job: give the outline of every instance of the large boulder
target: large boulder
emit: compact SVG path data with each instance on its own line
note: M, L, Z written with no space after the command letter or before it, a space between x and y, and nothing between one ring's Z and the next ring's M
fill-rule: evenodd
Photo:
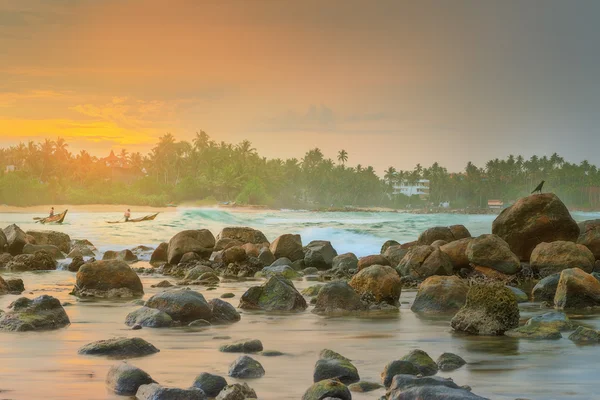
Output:
M202 294L191 290L183 289L178 289L174 290L161 292L153 296L145 302L145 306L165 312L174 320L184 323L188 323L199 319L210 320L212 316L210 306Z
M451 379L447 378L426 376L424 377L418 377L411 375L399 374L394 377L387 395L387 400L442 400L489 400L485 398L474 394L466 388L459 386Z
M457 271L463 268L468 268L470 265L469 259L467 255L467 249L469 244L473 238L469 237L456 240L446 244L440 247L440 250L449 256L455 271Z
M289 259L293 262L304 258L304 252L303 250L301 236L296 234L285 234L278 237L272 242L270 246L270 250L277 259L284 257Z
M243 379L250 379L259 378L265 375L265 371L261 364L256 360L246 355L241 356L232 363L229 370L228 375L234 378Z
M401 276L412 276L416 277L420 276L419 272L422 265L429 256L434 250L431 246L427 245L419 245L411 248L402 259L397 266L396 269Z
M59 300L49 295L43 295L31 300L24 297L19 298L10 305L11 311L1 314L0 312L0 330L9 331L34 331L53 330L62 328L70 324L69 318Z
M351 393L346 385L336 379L327 379L329 380L324 380L314 383L303 395L301 400L323 400L327 399L346 400L351 400L352 398Z
M150 263L157 262L167 262L168 260L168 243L164 242L163 242L159 244L159 245L153 252L150 258Z
M97 297L101 298L122 297L138 297L144 294L142 283L139 277L126 262L117 260L111 260L107 261L96 261L82 265L76 275L76 284L71 294L81 297Z
M580 234L578 226L561 200L553 192L528 196L520 199L513 205L503 210L492 224L492 233L498 236L508 243L513 253L523 261L528 261L532 252L537 245L543 242L553 242L558 240L575 242Z
M560 272L565 269L575 268L579 268L588 273L592 273L595 262L595 258L592 252L585 246L566 241L557 241L549 243L543 242L536 246L531 255L530 260L530 264L533 270L539 273L543 277Z
M316 382L322 381L328 379L337 379L346 385L360 381L358 371L352 363L346 359L334 358L329 359L322 359L318 360L315 366L313 376L313 381Z
M21 254L16 256L6 264L5 269L12 271L30 271L51 270L55 270L57 266L56 260L50 254L45 251L38 251L33 254Z
M423 279L431 276L438 275L451 275L453 272L453 265L449 256L438 248L436 248L425 260L420 267L416 272L416 277ZM410 275L415 276L414 273Z
M435 361L424 351L419 349L414 349L401 359L404 361L407 361L412 363L418 370L420 374L424 376L428 376L435 375L438 371L438 367Z
M419 245L430 245L436 241L441 240L448 242L455 240L454 236L450 228L446 227L439 226L437 227L433 227L426 230L420 234L417 241Z
M206 229L199 230L187 230L178 233L169 240L167 260L170 264L175 264L179 263L183 255L190 252L196 253L203 258L208 258L212 253L215 243L215 239L212 233Z
M16 225L17 224L12 224L3 229L3 232L5 236L7 245L7 251L13 256L21 254L23 248L27 242L27 234Z
M446 313L451 314L455 313L464 306L469 289L468 285L457 276L431 276L421 283L411 309L414 313L433 314L441 314Z
M83 346L78 350L78 354L100 356L105 356L116 359L123 359L147 356L159 352L160 350L142 338L136 337L132 338L118 337L116 338L96 341Z
M131 327L138 325L138 326L155 328L170 327L173 323L171 316L163 311L147 307L142 307L130 313L126 317L125 324Z
M106 386L114 393L121 396L134 396L141 385L154 383L154 380L144 371L132 365L125 362L118 363L110 368L106 378Z
M354 253L345 253L337 256L333 260L332 269L346 270L354 270L358 269L358 264L359 260Z
M471 234L467 228L463 225L453 225L449 226L449 228L453 235L454 239L455 240L460 240L466 238L470 238Z
M329 241L317 240L311 242L306 246L304 259L305 265L308 268L314 267L320 270L326 270L332 268L333 260L338 254Z
M37 245L50 245L55 246L61 251L67 254L71 251L71 239L69 235L64 233L50 230L30 230L25 233L34 238Z
M573 309L600 306L600 282L592 275L587 273L579 268L573 268L571 269L566 269L561 272L560 278L554 299L554 304L557 309Z
M383 252L383 256L388 260L391 266L396 267L408 252L409 250L405 248L401 245L394 245L387 247L385 251Z
M186 389L165 387L155 383L140 385L135 396L136 400L207 400L206 394L200 389L194 387Z
M402 285L400 278L396 271L392 267L383 265L373 265L361 270L350 280L349 285L364 299L369 299L377 303L384 302L394 305L398 305L399 298L401 293Z
M362 257L358 260L357 267L358 271L360 271L371 266L376 265L380 265L389 266L390 264L389 260L380 254L371 255Z
M553 302L560 279L560 273L547 276L541 280L536 284L532 290L532 300L536 302Z
M216 237L217 240L228 239L237 240L243 243L262 244L266 243L267 247L269 242L266 237L261 231L248 227L225 227Z
M209 301L208 305L209 304L211 312L211 317L209 321L213 324L229 324L234 323L240 321L241 317L237 311L234 306L227 302L217 298L216 298Z
M365 311L368 307L362 302L360 297L352 287L343 281L335 281L325 284L319 291L313 312L321 314L336 314L340 313L344 314L350 312Z
M304 311L308 306L303 296L297 291L292 282L278 275L270 276L268 281L261 286L254 286L247 290L242 296L240 300L239 308L246 309L258 309L268 311Z
M22 250L23 254L34 254L39 251L44 251L52 256L56 260L60 260L65 258L65 254L57 247L53 245L49 245L47 244L43 245L35 244L29 244L29 243L24 246Z
M196 377L192 386L202 390L208 397L213 398L218 396L225 387L227 387L227 383L226 379L221 376L208 373L202 373ZM242 397L243 400L246 397Z
M384 254L389 247L394 246L398 246L401 244L395 240L387 240L382 246L380 252L380 254Z
M521 267L519 259L511 250L508 244L498 236L486 234L473 239L468 244L466 252L468 258L471 265L491 268L504 274L513 275L520 271Z
M394 376L402 374L412 375L416 375L420 374L420 372L416 365L409 361L403 360L394 360L386 365L383 370L381 374L381 379L382 383L386 388L390 386L394 377Z
M576 243L586 246L589 250L590 249L596 259L600 259L600 218L595 220L590 220L581 222L578 224L580 231L580 233Z
M519 310L517 300L513 292L501 283L494 283L482 284L480 283L472 285L467 295L466 303L451 320L451 325L454 330L466 332L471 334L482 335L502 335L509 330L518 327L519 323Z

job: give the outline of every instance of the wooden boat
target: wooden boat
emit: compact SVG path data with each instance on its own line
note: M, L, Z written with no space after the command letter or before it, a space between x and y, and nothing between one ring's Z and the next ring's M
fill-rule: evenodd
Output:
M149 221L154 220L159 213L154 213L156 214L153 214L138 218L130 219L126 221L125 220L111 221L107 221L105 222L113 224L122 223L129 223L138 222Z
M48 223L61 224L64 220L68 211L68 209L61 213L50 217L40 218L42 217L38 217L32 218L38 222L44 224Z

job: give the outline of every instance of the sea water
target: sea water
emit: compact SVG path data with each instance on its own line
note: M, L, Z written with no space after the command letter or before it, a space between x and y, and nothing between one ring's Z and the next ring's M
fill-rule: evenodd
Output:
M313 368L321 349L330 348L353 360L363 380L380 382L380 374L386 364L418 348L427 351L434 359L444 352L455 352L469 363L459 370L438 375L453 378L457 384L471 386L476 394L493 399L600 399L597 367L600 356L600 345L578 346L565 337L555 341L539 341L501 337L476 337L453 333L448 318L421 317L409 310L416 291L402 291L400 312L386 317L361 318L353 317L326 318L312 314L309 310L296 314L273 314L243 311L241 321L231 325L199 329L183 328L130 330L124 323L125 315L139 307L127 301L81 301L69 295L75 281L75 274L62 270L48 272L2 273L3 278L20 277L27 288L22 295L32 298L46 293L71 304L65 308L71 320L71 326L56 331L20 333L0 332L0 399L124 399L107 392L104 382L108 369L118 361L104 358L78 355L77 350L88 342L119 336L142 337L161 350L157 354L128 361L148 372L157 382L167 386L189 387L199 373L208 372L226 376L230 363L240 355L219 352L218 347L223 343L244 338L261 339L266 350L278 350L285 354L279 357L252 356L262 363L266 371L264 378L247 381L256 391L260 399L297 400L312 383ZM232 212L214 209L183 209L175 212L162 213L152 222L110 225L104 221L120 218L116 213L74 213L68 215L65 224L58 226L35 226L31 214L0 214L0 226L16 223L26 230L38 228L63 231L72 237L89 239L101 250L131 248L141 244L155 246L180 230L206 228L217 234L224 226L243 225L261 229L270 241L281 233L300 233L305 244L314 239L330 240L339 253L353 251L359 256L377 253L385 240L394 239L400 242L414 240L422 230L432 226L463 224L475 235L490 233L493 216L391 213L321 213L290 211L276 212ZM236 307L243 292L258 282L222 282L214 292L197 287L209 301L228 291L236 296L228 301ZM150 287L166 277L155 275L142 275L146 299L161 290ZM577 321L600 330L600 316L596 314L569 315ZM547 311L537 304L521 304L522 320ZM379 390L368 394L353 393L353 400L378 399L385 391ZM4 309L19 296L5 295L0 297L0 308ZM593 214L574 214L577 220L599 218ZM295 285L300 290L315 282L297 281ZM138 266L148 265L143 260Z

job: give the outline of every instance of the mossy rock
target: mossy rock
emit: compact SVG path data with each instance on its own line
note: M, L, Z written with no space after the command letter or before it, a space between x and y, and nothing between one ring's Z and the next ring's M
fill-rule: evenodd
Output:
M134 396L141 385L156 383L146 372L130 364L124 362L119 364L112 366L109 371L106 378L106 384L109 389L116 394L122 396Z
M385 387L389 387L395 375L417 375L421 372L419 370L412 362L403 360L396 360L387 364L381 374L381 378L382 382Z
M228 353L254 353L263 351L263 346L261 341L256 339L252 340L245 339L247 340L241 340L233 343L221 345L218 351Z
M261 309L267 311L304 311L308 306L303 296L297 291L292 282L280 276L276 275L270 278L264 285L252 287L243 294L240 300L239 308L246 309Z
M569 339L576 343L581 344L596 344L600 343L600 330L596 330L580 326L569 336Z
M314 285L304 289L305 290L302 290L301 294L305 296L312 297L316 296L320 293L319 292L324 285L318 284L319 285Z
M455 354L451 353L443 353L437 360L436 362L439 370L444 372L451 371L455 370L465 365L466 361L461 357Z
M567 315L561 312L549 312L547 313L533 317L526 322L526 325L535 325L539 324L547 326L552 327L560 331L565 331L573 329L573 324L570 320Z
M11 305L12 310L6 313L0 313L0 330L24 332L25 331L36 331L53 330L65 327L71 324L69 318L59 300L49 295L42 295L32 300L22 297L14 301Z
M222 390L228 385L226 379L220 376L207 373L202 373L196 377L192 386L202 390L207 396L212 398L217 397Z
M318 382L323 380L336 378L342 382L342 383L347 384L358 382L360 379L357 368L349 361L342 359L321 359L316 362L313 378L314 382Z
M434 360L424 351L419 349L417 349L412 351L408 354L402 358L402 360L410 362L414 364L422 375L427 376L435 375L438 371L438 367Z
M142 307L134 311L127 315L125 322L126 326L132 326L139 325L145 327L160 328L165 327L169 327L173 324L173 320L170 315L162 311L155 309L146 307Z
M240 379L248 379L259 378L265 375L265 370L259 362L248 356L244 355L235 360L230 366L229 372L229 376Z
M383 387L381 384L375 382L361 381L360 382L354 383L348 386L348 389L352 392L356 392L363 393L370 392L376 390L377 390Z
M330 398L342 400L352 400L351 393L346 385L345 385L338 380L333 379L329 379L314 383L311 387L309 387L302 397L302 400L323 400L327 398Z
M148 342L143 339L138 337L130 338L119 337L106 340L102 340L90 343L79 349L78 354L86 355L105 356L116 359L121 359L146 356L159 352L160 350Z
M517 338L521 338L543 340L554 340L561 339L562 336L559 330L553 327L542 324L534 324L530 325L525 325L515 329L511 330L505 332L505 335L510 337Z
M319 359L335 359L347 361L351 361L351 360L332 350L328 349L323 349L319 354Z

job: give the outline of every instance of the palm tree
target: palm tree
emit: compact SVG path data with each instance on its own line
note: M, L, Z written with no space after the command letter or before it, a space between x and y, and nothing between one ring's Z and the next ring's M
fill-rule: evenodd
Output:
M390 166L386 171L385 169L384 181L387 181L387 183L390 189L392 188L393 184L396 180L396 175L397 171L394 167Z
M120 160L121 167L125 167L128 165L129 161L129 154L127 150L126 149L122 149L118 157Z
M337 159L340 164L341 162L342 166L344 166L348 159L348 152L347 154L346 150L343 149L338 152L338 154Z

